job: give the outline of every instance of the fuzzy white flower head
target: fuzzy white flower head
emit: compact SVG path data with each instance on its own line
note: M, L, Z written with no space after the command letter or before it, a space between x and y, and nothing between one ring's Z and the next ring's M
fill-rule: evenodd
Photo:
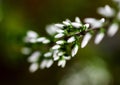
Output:
M79 46L77 44L73 47L71 54L73 58L77 53L79 48Z
M36 51L33 53L32 54L28 59L28 62L34 63L32 62L37 62L39 58L41 55L40 51Z
M101 32L100 32L96 35L95 40L95 42L94 40L95 44L99 44L102 40L103 39L105 34Z
M26 47L25 47L21 49L21 53L25 55L26 55L30 54L31 50L30 48Z
M112 37L113 36L115 35L118 30L119 26L117 23L112 23L114 24L111 24L107 32L108 36Z
M38 63L32 63L29 68L29 71L32 73L36 71L39 67Z
M67 43L71 43L75 41L75 37L73 36L69 38L68 37Z
M57 33L56 30L60 29L53 24L50 25L47 25L45 29L46 29L46 31L49 35L53 35Z
M64 40L60 40L55 43L57 44L64 44L66 42Z
M102 7L98 8L98 13L106 17L113 17L115 13L114 9L112 8L108 5L104 6L106 7Z
M64 68L66 64L66 60L59 60L58 62L58 66L62 66L60 67Z
M64 36L64 34L62 33L58 33L60 34L55 35L55 38L60 38Z
M88 43L92 37L93 36L89 33L86 33L83 39L81 44L81 48L84 48Z
M106 21L104 20L106 19L102 18L99 20L98 20L94 18L86 18L85 17L84 22L90 24L92 29L101 27L104 23ZM88 24L88 26L89 26L89 25Z

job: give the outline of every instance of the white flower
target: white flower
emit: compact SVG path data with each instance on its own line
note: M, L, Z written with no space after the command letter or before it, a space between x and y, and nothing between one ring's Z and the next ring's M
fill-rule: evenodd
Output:
M30 54L31 50L30 48L26 47L25 47L21 49L21 53L25 55L26 55Z
M66 42L64 40L60 40L55 43L57 44L64 44Z
M104 6L106 7L102 7L98 8L98 13L106 17L113 17L115 13L114 9L113 9L108 5Z
M95 42L94 40L95 44L99 44L102 40L103 39L105 34L101 32L100 32L96 35Z
M65 31L61 29L57 29L56 32L59 33L63 33Z
M83 25L81 24L76 22L72 22L71 25L76 28L79 28Z
M39 67L38 63L32 63L29 68L29 71L32 73L36 71Z
M60 67L64 68L66 64L66 60L59 60L58 62L58 66L62 66Z
M60 34L55 35L55 38L60 38L64 36L64 34L62 33L58 33Z
M72 52L71 54L73 58L77 53L79 48L79 46L77 44L73 47Z
M53 55L54 61L58 60L59 58L58 53L59 51L58 50L54 50Z
M75 22L80 23L81 23L81 21L79 17L76 17L75 20Z
M58 49L62 46L59 45L55 45L51 48L54 50Z
M70 24L69 21L63 21L63 24L67 26L71 25Z
M65 26L62 24L58 24L60 23L54 25L59 28L63 28Z
M33 53L32 54L28 59L28 62L34 63L32 62L37 62L39 58L41 55L40 51L36 51Z
M88 24L83 25L87 28L89 28L90 25Z
M58 56L60 56L64 55L64 52L58 52Z
M48 57L52 56L52 53L50 52L48 52L44 54L44 57Z
M56 34L56 30L60 28L57 27L53 24L50 25L47 25L45 29L46 29L46 31L49 35L53 35Z
M87 23L91 25L92 29L101 27L104 23L106 21L104 20L106 19L102 18L99 20L98 20L94 18L87 18L83 20L86 22L84 23Z
M67 41L67 43L71 43L75 41L75 37L74 36L70 37Z
M111 24L107 32L108 36L112 37L113 36L115 35L118 30L119 26L117 23L113 23L112 26Z
M52 66L53 62L53 60L52 59L48 60L45 59L41 62L40 67L41 69L48 68Z
M41 38L37 38L36 41L38 42L42 42L47 39L44 37L39 37Z
M37 38L38 36L39 35L35 32L31 30L30 29L27 33L27 37L32 38Z
M50 43L50 40L46 39L41 43L46 44Z
M81 48L84 48L90 40L92 37L93 36L89 33L86 33L83 39L81 44Z

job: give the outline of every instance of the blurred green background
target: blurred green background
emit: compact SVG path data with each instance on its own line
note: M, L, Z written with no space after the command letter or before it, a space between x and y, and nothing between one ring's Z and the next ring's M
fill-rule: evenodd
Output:
M29 64L27 61L27 56L22 55L20 51L24 44L22 40L27 30L32 30L36 31L42 36L46 36L45 30L45 26L48 24L54 23L61 22L67 18L68 18L73 21L76 16L80 16L81 20L87 17L90 17L101 18L101 16L97 14L96 9L101 6L108 4L112 5L112 1L110 0L0 0L0 37L1 35L0 42L0 48L1 46L0 53L0 85L120 85L120 32L119 32L112 38L110 38L106 36L100 45L94 45L92 40L86 48L82 49L79 50L79 52L76 57L67 62L67 64L65 68L64 69L57 67L57 64L55 64L49 69L39 70L36 72L31 74L28 69L29 68ZM86 83L81 84L81 82L85 82Z

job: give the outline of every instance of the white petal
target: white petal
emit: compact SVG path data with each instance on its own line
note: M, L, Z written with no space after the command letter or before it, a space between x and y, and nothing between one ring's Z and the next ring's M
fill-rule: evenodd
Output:
M118 30L119 26L117 23L113 23L109 28L107 33L109 37L110 36L111 37L115 35Z
M106 17L112 17L115 13L115 11L108 5L104 6L106 7L102 7L98 8L98 13Z
M75 37L74 36L70 37L67 41L67 43L71 43L75 41Z
M60 38L64 36L64 34L62 33L58 33L60 34L55 35L55 38Z
M26 55L30 54L31 50L30 48L26 47L25 47L21 49L21 53L25 55Z
M58 56L60 56L64 55L64 52L60 52L59 51Z
M54 50L58 49L62 46L59 45L55 45L51 48Z
M84 48L90 40L92 37L93 36L89 33L87 33L84 37L81 44L81 48Z
M95 44L99 44L102 40L104 37L104 33L98 33L95 38L95 42L94 40Z
M39 65L36 63L32 63L29 68L29 71L32 73L36 71L38 69Z
M40 51L36 51L28 58L28 62L33 62L31 63L36 62L38 61L38 60L41 55Z
M32 38L37 38L38 36L39 35L35 32L30 30L30 31L27 32L27 37Z
M55 43L57 44L64 44L66 42L64 40L60 40Z
M58 66L62 66L60 67L64 68L66 64L66 60L59 60L58 62Z
M53 60L51 59L47 61L47 63L46 67L48 68L52 66L53 62Z
M50 52L48 52L44 54L44 57L48 57L52 56L52 53Z
M50 43L50 40L47 39L45 40L41 43L46 44Z
M72 26L76 28L80 28L82 25L80 23L72 22L72 24L71 22Z
M75 22L80 23L81 23L81 21L79 17L76 17L75 20Z
M71 56L63 56L65 60L70 60L71 58Z
M100 20L101 23L105 22L105 18L103 18L101 19Z
M79 48L79 46L77 44L73 47L72 52L71 54L73 58L77 53Z

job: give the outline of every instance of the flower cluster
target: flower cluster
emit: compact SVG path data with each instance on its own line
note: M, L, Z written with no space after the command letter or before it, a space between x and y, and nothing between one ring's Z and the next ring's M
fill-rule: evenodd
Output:
M74 23L68 19L67 19L61 23L53 24L46 26L46 32L51 36L47 38L45 37L39 37L39 35L35 32L30 30L29 32L28 30L26 37L24 38L24 42L28 45L26 46L31 46L31 48L25 47L22 49L22 53L28 55L29 55L28 62L32 63L31 64L29 70L31 71L29 72L34 72L39 68L41 68L42 69L51 67L56 60L58 62L58 66L65 67L67 59L68 60L69 60L76 55L80 47L83 48L86 46L93 36L95 36L94 42L95 44L99 44L103 39L106 34L111 37L118 31L119 26L118 24L120 20L120 11L112 8L108 5L104 6L106 7L102 7L98 8L98 13L106 17L106 21L105 18L98 19L92 18L85 18L83 23L78 16L77 18L76 16ZM118 2L120 0L115 0L115 2ZM40 50L38 49L43 48ZM34 52L31 54L29 53ZM118 8L119 10L119 5ZM82 42L81 40L82 38ZM31 49L32 48L34 49Z

